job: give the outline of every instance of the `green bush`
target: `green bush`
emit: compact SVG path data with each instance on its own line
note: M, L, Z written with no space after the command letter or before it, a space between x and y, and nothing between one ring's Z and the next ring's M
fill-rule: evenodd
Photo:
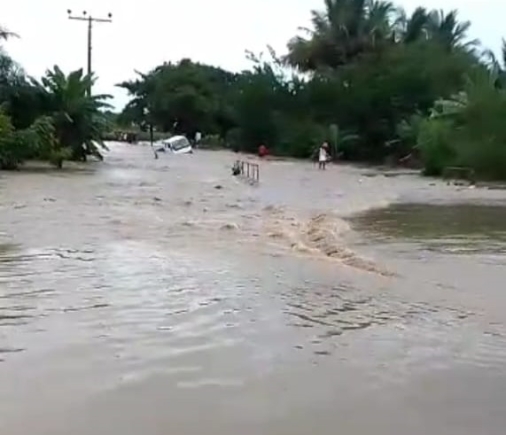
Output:
M454 164L456 157L455 150L452 145L454 138L452 135L453 124L451 120L429 118L422 121L419 126L417 145L419 149L421 158L424 168L424 174L430 176L438 176L442 174L445 168Z
M28 130L29 130L32 136L32 140L35 145L36 153L36 158L42 160L47 161L56 167L61 168L64 160L68 160L72 158L72 149L61 145L56 136L56 131L52 117L44 116L37 119Z
M242 137L242 133L240 129L238 128L233 128L228 131L226 135L225 140L226 144L234 151L242 151L242 145L241 147Z
M27 158L31 157L34 147L34 140L36 140L36 133L29 129L16 131L12 125L10 118L0 110L0 169L7 170L16 170Z
M426 175L440 175L446 166L458 166L472 168L478 177L483 179L506 179L506 93L502 90L496 88L494 76L483 70L478 70L468 78L465 91L458 94L447 100L440 100L436 101L430 118L424 120L420 125L418 137L418 142Z
M47 161L58 167L62 167L63 161L70 159L72 153L70 147L62 147L55 135L55 128L51 117L40 117L28 128L21 130L14 130L9 118L4 113L0 111L0 169L7 170L12 170L16 169L28 159L33 159Z
M218 135L207 135L202 138L202 139L199 145L199 147L206 149L216 149L225 148L226 144L225 139L224 139Z
M16 169L19 163L15 157L15 146L13 140L14 129L11 122L10 118L1 111L0 112L0 169Z
M416 145L421 125L424 119L424 117L418 113L416 113L398 123L396 127L396 132L398 139L393 150L394 156L400 158L405 156L411 152Z
M468 97L467 105L463 108L456 119L456 146L458 157L458 163L463 166L472 167L479 178L500 179L506 179L506 95L504 91L496 89L489 77L478 76L468 83L467 89Z
M278 143L274 144L273 149L274 154L291 156L297 158L310 158L314 150L320 146L327 139L328 131L326 127L310 122L304 121L286 120L283 124L278 126L280 139Z

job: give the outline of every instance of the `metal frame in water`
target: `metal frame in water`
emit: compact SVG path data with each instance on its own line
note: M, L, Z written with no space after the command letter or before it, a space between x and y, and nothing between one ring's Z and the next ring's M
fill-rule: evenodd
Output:
M236 164L240 169L240 173L239 175L245 178L252 183L256 184L259 183L259 164L253 163L237 160Z

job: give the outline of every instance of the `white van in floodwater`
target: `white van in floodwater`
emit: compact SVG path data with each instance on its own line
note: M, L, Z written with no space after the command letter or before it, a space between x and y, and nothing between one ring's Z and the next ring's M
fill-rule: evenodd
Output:
M157 152L164 152L168 151L174 154L185 154L193 152L192 146L188 139L184 136L179 135L164 139L159 141L155 144Z

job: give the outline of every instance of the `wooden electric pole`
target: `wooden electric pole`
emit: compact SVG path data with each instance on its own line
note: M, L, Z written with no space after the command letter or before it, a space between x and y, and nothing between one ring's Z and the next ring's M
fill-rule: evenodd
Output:
M87 52L87 71L88 75L92 75L92 35L93 23L112 23L112 15L110 12L106 18L97 18L93 17L86 12L88 11L83 11L82 16L78 16L72 15L71 9L67 10L69 20L70 19L73 20L86 21L88 24ZM88 89L88 95L91 96L91 83Z

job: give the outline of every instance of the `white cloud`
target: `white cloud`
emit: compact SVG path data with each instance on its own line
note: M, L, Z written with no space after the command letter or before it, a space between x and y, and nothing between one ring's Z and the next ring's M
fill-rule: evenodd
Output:
M4 3L0 19L2 25L19 34L22 39L9 41L6 47L11 55L23 65L29 74L40 76L50 66L57 64L67 71L86 66L86 23L67 19L69 4L76 15L85 10L97 17L106 17L108 12L113 12L113 24L95 24L93 35L93 68L100 77L95 91L114 94L117 107L126 103L126 95L113 84L133 76L134 69L146 71L165 61L176 60L186 57L237 71L249 65L244 55L245 50L262 51L268 43L282 52L288 39L296 33L298 27L308 24L310 10L322 6L323 0L258 0L251 2L232 0L190 0L171 2L160 0L135 1L131 0L18 0ZM483 44L497 50L502 36L502 23L506 8L505 0L448 0L444 2L433 0L418 1L405 0L397 2L409 11L420 4L429 8L459 9L461 19L472 20L471 36L479 38Z

